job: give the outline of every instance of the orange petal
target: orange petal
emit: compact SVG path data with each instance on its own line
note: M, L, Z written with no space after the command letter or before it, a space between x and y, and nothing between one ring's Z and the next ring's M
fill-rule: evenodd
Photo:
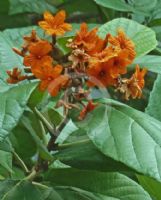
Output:
M52 49L52 48L51 44L47 41L44 41L42 40L38 42L30 45L29 50L30 53L37 56L43 56L49 53Z
M53 69L52 72L52 77L56 78L57 77L60 75L63 69L64 68L60 65L56 65Z
M30 55L26 56L24 58L23 64L26 66L31 66L32 63L35 58L34 56Z
M54 21L54 17L53 16L50 12L46 11L45 13L44 11L44 17L45 21L49 22L47 23L52 23Z
M47 31L49 29L51 29L51 25L45 21L41 21L37 23L39 24L38 25L43 29Z
M48 80L42 80L39 85L39 89L42 91L46 90L48 86L49 82Z
M64 10L59 11L55 16L54 19L54 25L59 25L63 24L66 17L66 14Z
M64 31L68 31L72 30L72 25L68 23L63 23L61 26L61 27Z

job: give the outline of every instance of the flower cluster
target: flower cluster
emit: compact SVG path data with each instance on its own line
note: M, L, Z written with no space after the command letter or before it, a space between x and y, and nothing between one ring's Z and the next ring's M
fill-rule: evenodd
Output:
M141 98L144 85L144 77L146 73L146 69L140 70L140 68L137 64L135 73L129 78L126 77L128 66L133 63L136 55L135 46L132 40L125 34L124 30L118 29L116 37L107 32L107 36L103 39L98 36L98 27L88 31L88 26L86 23L82 23L80 29L73 38L69 39L66 45L71 49L70 53L66 56L57 56L60 50L57 48L56 43L57 36L61 36L72 29L71 25L65 22L66 14L64 11L60 11L54 16L48 12L44 12L44 20L39 22L39 26L45 31L45 33L51 36L52 42L39 38L35 30L33 30L29 36L24 36L24 43L22 46L21 50L13 48L14 52L23 57L24 70L27 74L21 76L21 70L14 68L13 71L6 71L9 76L7 82L11 84L17 83L26 79L38 79L40 82L39 87L41 91L47 90L52 96L56 96L60 90L64 90L64 95L63 99L57 103L67 108L75 106L73 102L82 102L83 99L87 99L89 94L89 89L93 87L113 87L124 95L124 98L128 100L130 97L135 98ZM90 100L80 113L79 119L83 119L86 115L86 114L94 109L96 105ZM70 99L68 91L72 87L72 93L70 93ZM85 84L88 89L84 89L84 84Z

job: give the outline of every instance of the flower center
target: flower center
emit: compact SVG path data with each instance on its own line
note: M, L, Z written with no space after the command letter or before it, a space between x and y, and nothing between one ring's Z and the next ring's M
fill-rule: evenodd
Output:
M36 57L39 59L41 59L41 56L39 55Z
M48 79L46 80L51 81L52 79L52 77L48 77Z
M101 71L100 71L99 75L100 77L104 77L106 74L107 73L103 70Z

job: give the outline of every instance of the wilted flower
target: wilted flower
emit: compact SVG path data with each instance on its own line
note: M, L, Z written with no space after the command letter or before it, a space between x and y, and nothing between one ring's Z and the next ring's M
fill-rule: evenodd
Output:
M7 73L9 77L7 80L8 83L11 84L15 84L21 81L26 79L28 77L25 75L21 75L21 70L17 68L12 68L14 69L10 71L9 69L7 72Z
M130 96L134 99L139 98L143 97L142 96L142 90L144 87L145 83L144 76L146 75L147 71L146 69L140 70L140 69L139 65L136 66L136 70L135 72L130 79L125 79L125 78L121 80L120 86L117 89L117 90L124 94L126 100L128 100Z

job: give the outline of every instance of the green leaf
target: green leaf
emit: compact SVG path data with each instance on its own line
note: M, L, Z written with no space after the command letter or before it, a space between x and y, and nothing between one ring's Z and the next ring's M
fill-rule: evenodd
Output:
M128 167L121 163L114 160L109 157L106 156L99 151L90 140L83 141L79 141L79 139L77 142L69 143L62 145L57 149L59 150L55 155L54 153L54 158L59 160L69 166L80 169L92 170L103 171L111 171L115 172L118 171L122 172L131 171L133 170L128 168Z
M0 165L3 167L11 173L13 172L12 169L12 153L0 150L0 159L1 157L0 161Z
M57 187L56 189L57 193L58 191L59 193L62 198L61 200L90 200L88 199L93 200L116 200L116 198L109 197L102 195L94 193L88 192L87 191L72 187ZM48 199L51 200L53 199Z
M34 140L36 144L38 149L39 149L40 156L45 160L52 160L53 157L52 156L48 151L45 145L44 143L43 145L43 142L37 135L34 129L31 124L31 122L27 117L23 116L22 119L21 119L24 126L30 133L33 138L33 140Z
M0 162L0 175L6 176L8 175L8 171L10 175L13 171L12 170L12 156L13 148L10 143L8 138L5 140L0 142L0 159L1 157Z
M55 125L55 127L59 125L61 122L63 118L63 116L61 116L59 112L55 111L57 110L53 108L53 101L52 103L52 107L49 106L49 105L45 107L47 108L43 109L42 114L47 120L50 125L54 127Z
M20 120L19 124L12 130L12 132L9 137L12 144L15 150L22 159L28 159L35 155L37 151L36 144L33 138L29 132L28 129L25 128Z
M154 10L156 5L157 7L158 0L154 0L152 3L150 0L135 0L130 3L130 4L134 9L135 11L134 12L140 11L143 12L144 15L144 12L151 11L153 8ZM150 16L150 13L149 14Z
M2 199L4 195L12 189L12 188L16 183L16 181L6 180L4 181L0 181L0 199Z
M118 0L94 0L96 3L106 8L115 9L113 10L128 12L132 12L137 13L148 16L149 14L150 16L150 12L147 12L151 10L155 7L155 6L157 2L157 0L154 0L152 3L151 0L135 0L129 3L124 2L126 1Z
M9 0L10 4L9 14L14 14L27 12L32 13L36 13L41 14L45 12L47 10L51 12L56 12L56 8L53 5L49 4L47 0L24 0L26 1L18 0Z
M71 187L59 186L52 188L45 188L44 185L42 187L40 184L36 184L37 187L41 192L43 196L44 200L90 200L115 200L115 198L109 198L103 195L97 194L82 190L78 188Z
M87 118L83 121L76 124L85 130L86 130L88 135L93 142L100 151L109 157L113 158L115 160L119 161L141 173L148 175L160 181L161 181L161 122L157 120L142 112L136 110L126 105L113 100L107 99L100 99L99 102L105 104L98 107L90 114L89 119Z
M147 113L153 117L161 121L161 109L160 105L161 99L161 92L160 94L161 88L161 75L159 74L154 84L152 91L151 91L148 105L146 109L146 113Z
M160 200L161 200L161 191L160 193L161 187L161 183L156 181L156 180L153 179L145 176L137 175L137 177L139 181L139 182L146 191L151 195L153 199Z
M99 28L99 33L100 37L105 38L106 34L109 33L115 35L118 29L121 28L123 29L128 36L128 37L132 39L132 40L135 44L136 51L137 55L137 57L142 56L146 54L155 48L157 44L155 33L152 29L151 29L132 20L127 19L123 18L117 18L119 19L115 19L103 25Z
M48 187L44 185L38 184L36 183L35 185L40 191L44 200L63 200L57 191L52 188Z
M13 150L13 148L8 138L7 139L0 142L0 150L6 151L7 152L12 152Z
M78 188L94 193L98 193L105 196L118 199L125 200L131 199L132 200L140 200L145 199L143 200L148 200L152 199L150 197L138 184L127 177L118 173L105 173L92 171L88 171L72 169L56 169L58 170L53 169L55 170L50 170L46 175L45 179L50 182L54 185L66 186L70 186Z
M31 16L26 15L25 13L13 15L11 16L12 15L8 15L8 11L7 13L0 13L0 19L1 23L0 26L0 30L2 30L10 28L20 27L30 26L32 25L32 21L30 17ZM1 4L0 7L1 9Z
M151 55L146 55L142 57L140 57L135 59L133 64L130 67L134 68L136 65L136 64L140 64L138 65L142 68L146 68L147 70L152 72L161 74L161 64L160 66L161 60L161 56Z
M25 178L25 174L23 170L17 167L13 166L13 170L12 168L13 172L11 175L11 179L14 180L20 180Z
M69 120L68 122L59 135L56 140L56 143L62 144L74 131L78 130L78 129L74 123L73 124L72 120Z
M113 1L109 0L94 0L96 3L104 7L113 9L119 11L125 11L127 12L134 11L133 7L132 7L124 2L119 0L111 0Z
M31 95L28 102L28 106L33 110L36 108L34 107L38 107L38 108L42 106L40 105L44 102L47 102L48 104L48 102L51 97L48 93L47 91L42 92L42 90L41 92L38 85ZM44 108L44 105L43 106Z
M23 199L28 200L34 199L35 200L45 200L42 197L42 195L40 191L32 184L28 182L24 181L18 183L13 187L6 193L4 195L2 198L2 200L19 200ZM1 187L1 183L0 185Z
M8 136L10 132L17 124L24 111L25 108L28 100L32 92L36 86L36 84L34 83L30 83L32 84L21 85L17 87L17 86L14 87L1 94L0 105L0 114L1 112L0 119L0 141L4 140L4 138Z
M0 1L0 13L6 13L4 14L8 13L9 5L9 1L7 0L5 1Z
M90 14L96 14L92 17L90 18L95 18L95 16L98 12L98 10L97 5L92 1L94 0L86 0L86 2L82 4L82 0L64 0L64 4L61 5L63 6L59 6L59 8L64 9L68 14L69 16L70 14L69 20L71 16L71 20L73 15L73 17L75 16L79 16L79 14L83 14L80 17L83 15L84 16L86 16L87 13L87 16L90 16ZM96 20L97 19L93 20L96 21ZM79 21L81 20L76 20Z

